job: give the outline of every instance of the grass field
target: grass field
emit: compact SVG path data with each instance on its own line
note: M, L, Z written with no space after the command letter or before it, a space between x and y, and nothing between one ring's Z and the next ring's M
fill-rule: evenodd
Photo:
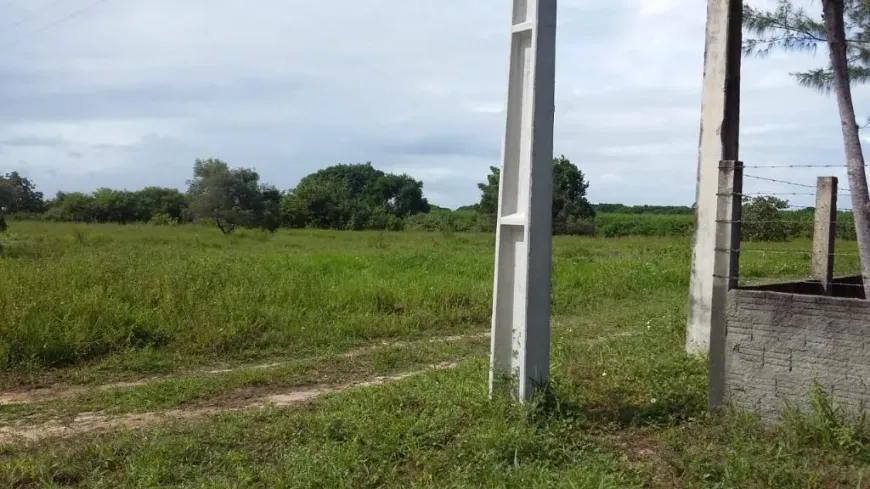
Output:
M598 488L667 487L801 488L864 487L870 464L870 436L828 414L789 417L780 427L764 427L741 415L707 416L705 364L682 353L691 247L688 238L556 238L554 247L553 322L553 381L550 389L528 407L488 399L486 387L493 237L485 234L280 231L277 235L245 231L226 238L211 228L15 223L5 237L0 265L0 467L0 487L146 487L195 488L537 487ZM806 276L809 262L808 241L747 245L740 272L748 281ZM838 269L842 274L857 271L853 243L839 243Z

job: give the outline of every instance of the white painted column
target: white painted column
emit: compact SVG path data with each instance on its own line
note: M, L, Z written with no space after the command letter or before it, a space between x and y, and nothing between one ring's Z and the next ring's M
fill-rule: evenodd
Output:
M556 0L513 0L510 61L505 133L503 147L496 235L490 383L491 394L504 387L521 402L529 400L537 388L545 383L549 375L551 262L552 237L553 135L555 77Z
M690 354L705 354L709 351L714 288L714 254L716 234L717 192L720 160L738 160L741 52L742 36L742 0L708 0L701 115L696 201L696 226L692 260L689 296L689 308L686 339L686 351Z

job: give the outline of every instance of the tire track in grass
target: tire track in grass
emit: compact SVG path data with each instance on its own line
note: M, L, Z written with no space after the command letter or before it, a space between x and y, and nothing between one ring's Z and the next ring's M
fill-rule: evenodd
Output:
M325 395L338 393L353 388L359 388L380 385L433 371L449 369L457 366L459 362L446 362L423 369L386 376L379 376L366 381L329 386L311 386L294 390L281 394L274 394L260 397L247 404L235 406L217 406L194 409L176 409L159 412L137 413L113 416L107 416L94 413L81 413L69 423L55 420L36 425L0 427L0 445L27 442L34 442L50 438L66 438L82 434L111 430L145 428L168 421L195 419L217 414L241 411L248 411L273 407L287 407L306 402Z
M358 381L335 385L315 385L293 389L283 393L263 395L245 403L232 402L207 407L123 414L113 416L96 413L79 413L73 420L66 422L56 419L37 424L10 426L0 426L0 445L5 445L24 442L33 442L53 438L66 438L77 435L111 430L144 428L157 425L166 421L195 419L217 414L277 407L287 407L310 401L322 396L342 392L349 389L381 385L434 371L450 369L459 365L460 361L450 361L432 365L426 368L384 376L378 376L366 381ZM632 335L633 331L623 331L618 333L602 336L584 341L588 345L593 345ZM426 342L446 342L461 341L465 339L487 337L489 333L475 335L453 336L427 340ZM360 355L361 349L342 354L342 356ZM418 344L422 342L408 342L404 345ZM369 347L367 351L372 351L377 347Z
M41 402L45 402L85 395L91 392L128 388L141 387L151 383L186 376L184 375L163 375L150 377L135 381L117 382L93 386L69 386L65 387L55 386L21 390L17 389L4 392L0 392L0 406L9 405L31 404ZM387 342L358 348L342 353L321 355L294 360L251 365L245 365L232 368L204 370L187 372L186 375L217 375L249 370L265 370L283 367L296 362L320 358L324 359L335 358L352 358L393 347L403 347L424 344L441 344L488 337L489 332L472 334L438 337L415 341L401 341Z
M85 395L91 392L140 387L153 383L170 379L196 375L216 375L248 370L265 370L283 367L296 362L319 359L340 358L352 358L392 347L403 347L424 344L452 343L467 340L486 338L490 336L490 331L484 332L438 337L412 341L386 341L353 349L342 353L318 355L291 360L251 365L242 365L230 368L186 371L177 374L153 376L133 381L114 382L100 385L76 386L64 386L60 385L28 389L17 388L4 391L0 390L0 406L30 404L45 402ZM615 335L627 336L631 335L631 331L623 331ZM593 343L597 340L593 338L586 341ZM597 339L610 337L606 336Z

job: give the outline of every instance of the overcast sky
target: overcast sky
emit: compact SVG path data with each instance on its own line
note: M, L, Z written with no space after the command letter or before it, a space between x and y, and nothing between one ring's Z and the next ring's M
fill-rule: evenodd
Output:
M101 186L134 189L149 185L184 187L195 158L219 157L234 166L255 167L265 181L290 189L307 173L333 164L371 161L379 168L420 178L431 202L453 207L478 201L477 184L500 158L508 50L509 0L106 0L76 16L68 17L98 0L0 0L0 172L17 170L32 178L49 197L59 189L89 191ZM706 1L697 0L559 0L555 152L567 156L583 170L591 183L589 195L594 202L689 204L694 200ZM797 86L788 72L825 64L826 51L744 60L741 157L747 164L840 164L844 159L835 99ZM819 174L841 174L829 169L789 170L754 170L754 174L812 184ZM801 191L768 182L746 181L749 191ZM859 87L855 94L858 114L870 112L867 88ZM793 203L809 203L810 198L794 197Z

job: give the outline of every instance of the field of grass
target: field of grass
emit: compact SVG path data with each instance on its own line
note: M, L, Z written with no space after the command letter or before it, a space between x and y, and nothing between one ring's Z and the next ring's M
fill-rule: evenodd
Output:
M790 417L779 427L763 427L744 415L707 416L705 364L682 353L691 249L689 238L555 238L554 250L552 386L528 407L488 398L486 387L493 237L485 234L282 231L275 235L246 231L225 238L211 228L15 223L2 239L0 314L0 487L332 488L491 487L631 488L635 487L772 488L861 488L870 466L870 438L865 430L845 425L829 414ZM803 277L809 269L809 241L747 245L740 273L748 280ZM854 243L839 243L838 272L855 273Z

